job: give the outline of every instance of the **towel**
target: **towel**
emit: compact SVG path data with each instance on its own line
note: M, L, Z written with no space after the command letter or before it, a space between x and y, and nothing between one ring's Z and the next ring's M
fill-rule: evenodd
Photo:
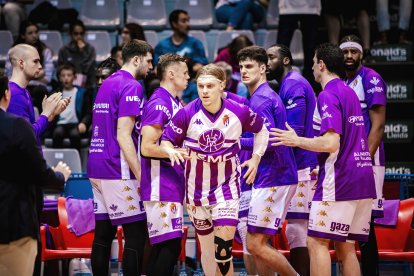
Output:
M396 226L398 219L398 215L400 203L400 200L384 200L383 206L384 208L384 216L381 218L377 218L373 221L376 225L389 226Z
M69 231L73 232L77 236L82 235L95 229L95 223L93 199L89 199L83 200L79 199L75 199L71 197L66 197L66 206L68 217L68 226Z

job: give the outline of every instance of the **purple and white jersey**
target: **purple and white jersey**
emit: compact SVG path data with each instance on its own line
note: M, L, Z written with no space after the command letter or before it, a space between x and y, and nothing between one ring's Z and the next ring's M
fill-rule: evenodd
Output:
M298 136L309 138L314 138L313 123L313 116L316 105L316 98L313 89L307 80L299 73L295 71L290 71L282 81L280 85L280 90L279 95L282 100L286 110L287 121L292 128L294 129ZM298 170L309 168L313 168L317 166L317 158L316 153L296 147L293 150Z
M89 178L104 179L135 179L134 174L130 170L127 162L123 155L117 140L117 122L119 118L129 116L135 116L135 126L132 132L132 137L138 157L139 157L138 150L140 129L141 117L141 112L144 104L143 89L137 80L128 72L123 70L119 70L106 79L101 86L99 90L93 107L92 134L88 160L87 173Z
M320 134L322 137L329 129L340 135L340 147L336 152L330 153L319 153L318 157L319 165L319 172L314 199L316 201L343 201L370 198L375 198L376 196L372 165L371 159L369 154L367 140L364 128L364 120L358 99L352 89L346 85L346 83L339 79L334 79L326 84L325 89L318 95L318 109L321 116L321 123Z
M262 156L254 183L254 188L267 188L276 186L291 185L296 185L298 182L298 176L296 163L292 148L285 146L272 146L270 141L264 155ZM250 98L250 107L252 110L265 118L267 128L277 128L286 130L285 121L286 123L286 111L280 96L265 82L259 86ZM243 138L242 142L243 148L245 145L245 141L250 141L249 144L253 145L252 139L248 140Z
M372 69L364 66L363 65L353 79L346 80L347 84L354 90L359 99L364 119L366 136L368 136L371 128L371 123L369 115L369 110L375 105L386 105L386 99L387 87L384 81L378 73ZM385 162L384 145L382 140L379 147L374 156L373 165L385 166Z
M165 129L161 140L170 140L174 145L188 147L192 159L186 161L185 171L187 203L197 206L207 206L233 199L239 199L239 192L240 164L237 155L240 149L239 138L243 132L259 132L263 126L263 119L247 107L226 99L222 99L222 108L215 114L211 114L204 108L200 99L196 99L177 113L170 122L169 126Z
M169 159L147 158L141 155L141 164L142 168L141 181L141 196L144 201L159 201L178 202L182 203L184 198L184 169L182 165L176 165L172 167ZM159 87L154 92L144 108L142 119L142 127L150 125L160 125L163 131L172 118L182 107L178 99L173 97L166 89Z

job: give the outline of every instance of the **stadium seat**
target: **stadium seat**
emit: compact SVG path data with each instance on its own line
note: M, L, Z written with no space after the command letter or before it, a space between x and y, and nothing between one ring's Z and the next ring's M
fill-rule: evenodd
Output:
M189 35L194 37L200 40L203 44L205 51L206 57L208 57L209 56L208 51L208 47L206 35L204 31L198 30L191 30L189 33Z
M56 166L59 161L62 161L66 163L70 168L73 174L74 173L78 173L82 172L81 167L81 162L80 158L79 153L76 149L58 149L44 148L43 150L43 154L46 161L49 166Z
M298 29L297 28L294 32L290 45L290 49L292 54L292 57L296 66L302 66L304 61L304 56L302 38L302 34L300 30Z
M208 29L212 26L213 22L213 10L212 1L200 0L176 0L175 5L175 9L179 9L186 10L190 17L190 26L195 29Z
M53 54L53 61L57 61L58 57L59 50L63 47L63 43L61 33L58 31L40 31L39 34L39 39L44 43L52 50Z
M96 62L101 62L110 56L110 52L112 47L111 40L108 32L104 31L88 31L85 35L85 41L89 43L95 48L96 54Z
M72 4L71 0L35 0L33 4L33 7L35 7L39 5L40 3L48 1L49 2L54 6L57 8L61 9L65 9L72 8Z
M11 32L7 30L1 30L0 33L0 42L1 40L0 47L0 65L3 67L7 58L7 55L9 50L13 44L13 37Z
M214 60L215 58L219 49L220 49L227 46L233 39L242 34L245 35L255 44L255 40L253 32L250 30L238 30L230 32L226 31L219 31L215 40L214 56Z
M146 41L150 44L153 48L158 44L159 40L157 33L155 31L145 30L144 32Z
M266 16L266 24L268 29L271 28L277 28L279 23L279 9L278 4L279 0L270 0L267 11Z
M64 195L65 197L69 197L69 196L75 199L80 199L84 200L88 199L93 198L92 186L90 182L89 178L86 177L86 174L71 174L71 175L65 184L64 189Z
M277 38L278 30L270 30L266 33L263 45L264 48L266 49L277 42Z
M110 29L116 29L120 27L120 13L119 2L116 0L90 0L88 1L82 1L82 5L80 11L79 17L84 23L87 28L103 28L107 30Z
M127 2L127 22L134 22L139 24L145 29L162 29L166 28L167 24L167 17L165 4L165 0L131 0Z
M68 220L66 208L66 199L63 197L58 197L58 207L59 227L47 227L52 237L55 249L47 248L46 229L45 225L40 227L40 234L42 243L41 254L41 258L42 262L41 267L41 275L43 275L44 269L44 262L51 260L56 260L78 258L91 258L92 243L94 238L94 232L89 232L81 236L77 236L68 230ZM61 263L60 264L60 272L62 272Z

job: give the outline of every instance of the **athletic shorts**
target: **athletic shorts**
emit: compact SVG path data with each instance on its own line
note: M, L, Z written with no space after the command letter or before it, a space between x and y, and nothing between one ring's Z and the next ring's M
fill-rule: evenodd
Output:
M384 202L383 193L383 188L385 173L385 167L383 166L373 166L374 176L376 191L376 199L373 199L372 212L372 216L376 218L381 218L384 216L383 207L383 200Z
M308 236L327 239L342 242L348 241L353 242L354 240L366 242L369 236L372 204L372 199L360 199L362 200L340 201L314 201L313 200L309 219Z
M147 224L150 241L152 245L168 240L176 238L181 238L183 234L183 207L182 203L172 202L144 201L144 206L146 211L147 217Z
M144 220L146 219L145 210L140 196L138 192L139 184L137 180L114 180L90 179L92 185L94 198L94 211L96 220L111 220L112 225L119 225Z
M246 190L248 191L241 192L240 198L239 199L240 201L239 206L240 204L239 211L239 219L243 217L247 217L251 198L252 190Z
M293 196L288 208L288 212L286 216L287 219L308 219L312 201L315 191L314 187L316 183L316 180L311 180L310 174L310 170L308 167L307 169L299 170L298 175L299 182L296 189L294 196Z
M265 188L257 188L253 187L248 216L247 229L249 233L260 233L268 235L275 235L282 226L287 213L289 204L295 192L297 185L283 185L285 186L280 186Z
M193 224L198 235L208 235L214 231L214 227L219 226L237 226L238 222L239 198L234 200L228 200L224 202L220 202L216 204L208 206L196 206L187 204L187 210L189 217Z

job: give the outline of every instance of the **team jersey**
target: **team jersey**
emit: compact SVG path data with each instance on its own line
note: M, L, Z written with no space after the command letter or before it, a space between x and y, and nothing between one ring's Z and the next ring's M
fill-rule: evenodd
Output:
M137 80L128 72L123 70L119 70L106 79L101 86L97 94L95 102L93 106L92 134L89 152L87 171L89 178L106 179L135 179L134 175L130 170L126 160L124 157L117 140L117 123L119 118L129 116L135 117L135 125L131 135L134 143L137 155L139 158L138 151L141 116L141 112L144 104L143 89Z
M314 199L316 201L339 201L354 200L368 198L375 198L376 195L374 182L373 171L366 136L364 129L364 120L358 99L352 89L346 85L346 83L339 79L334 79L326 84L325 88L318 97L318 110L321 117L321 121L320 136L324 135L329 129L340 135L340 145L338 150L332 153L319 153L318 157L319 165L319 172Z
M349 86L354 90L359 99L362 110L365 126L365 130L367 137L369 133L371 128L371 123L369 115L369 110L375 105L386 105L386 99L387 87L384 81L377 72L369 68L362 66L353 79L350 79L346 81ZM373 165L377 165L384 166L385 162L384 145L382 139L379 147L374 156Z
M182 203L184 198L184 178L182 165L175 165L173 168L169 159L148 158L141 156L141 167L142 171L141 178L141 196L144 201L159 201L178 202ZM147 103L144 108L142 119L142 126L160 125L163 131L172 118L182 107L178 99L173 97L166 89L159 87L154 92Z
M292 128L294 129L298 136L309 138L314 137L313 126L313 117L316 104L316 100L314 92L308 81L296 71L290 71L282 81L280 85L280 90L279 95L282 100L286 110L287 121ZM313 168L317 166L317 160L316 153L296 147L293 150L298 170L309 168Z
M211 114L204 108L200 99L196 99L177 113L170 122L169 126L165 130L162 139L171 141L175 145L188 147L191 159L186 161L185 171L187 203L197 206L213 205L217 203L239 198L240 191L239 187L240 171L239 159L237 155L240 149L239 138L243 132L259 132L263 126L263 119L247 107L226 99L222 99L222 106L217 113Z
M266 188L270 187L297 184L298 180L297 168L292 148L285 146L271 146L271 142L270 142L264 155L262 156L254 183L254 188ZM265 118L267 128L277 128L286 130L285 121L286 123L286 111L280 96L265 82L258 87L252 95L250 99L250 107L252 110ZM252 145L252 138L248 144Z

